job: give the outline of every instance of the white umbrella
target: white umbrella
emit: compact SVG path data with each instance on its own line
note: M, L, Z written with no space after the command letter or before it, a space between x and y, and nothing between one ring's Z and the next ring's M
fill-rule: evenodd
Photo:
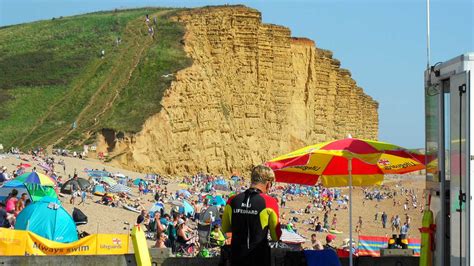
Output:
M113 185L109 190L109 192L113 193L117 193L122 192L129 193L129 195L132 191L133 190L129 187L125 186L121 184L115 184L117 185Z

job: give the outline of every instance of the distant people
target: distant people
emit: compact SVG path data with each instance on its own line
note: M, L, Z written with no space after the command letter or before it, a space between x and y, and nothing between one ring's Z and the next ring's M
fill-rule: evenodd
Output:
M149 16L150 15L146 14L146 18L145 21L147 25L148 25L150 21Z
M359 216L357 225L359 225L359 229L362 230L363 226L362 228L363 222L363 221L361 216Z
M279 221L278 201L266 194L272 186L275 180L275 176L272 169L264 165L260 165L253 168L251 175L251 183L250 188L241 193L234 196L229 199L225 207L222 222L222 228L224 233L232 232L231 249L231 265L271 265L270 249L267 235L269 231L273 241L279 240L281 235L281 229Z
M0 174L0 184L2 183L10 180L7 170L7 167L3 166L2 166Z
M336 230L337 228L337 216L338 215L334 214L331 225L332 229Z
M387 218L387 214L384 212L383 211L381 218L383 228L386 228Z
M403 226L401 227L400 232L400 238L402 239L406 239L409 229L409 225L405 222Z

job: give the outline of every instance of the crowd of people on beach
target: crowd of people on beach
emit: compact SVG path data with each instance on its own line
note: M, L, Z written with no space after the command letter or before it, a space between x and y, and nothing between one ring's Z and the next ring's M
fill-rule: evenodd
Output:
M41 171L56 180L58 194L62 185L71 179L76 181L81 174L91 183L90 187L83 189L75 183L71 187L69 204L76 205L75 199L80 198L79 206L89 198L93 198L94 187L101 186L105 188L105 194L96 194L95 203L118 208L125 206L139 213L136 222L146 228L148 238L153 240L155 247L171 249L173 253L193 256L199 251L221 247L231 242L232 236L222 231L222 218L225 204L213 205L209 199L219 194L226 203L231 196L247 190L249 186L244 177L237 174L228 177L200 172L193 175L181 177L178 182L182 189L171 191L168 185L170 178L158 174L137 183L129 177L122 178L111 174L108 177L127 187L136 187L138 195L123 192L113 193L108 192L111 185L100 178L86 177L85 173L67 168L64 158L60 157L48 156L44 150L38 149L29 152L32 162L19 155L19 159L26 164L34 162L40 168L32 167L31 171ZM290 184L278 184L268 189L267 194L277 202L280 209L279 218L280 228L292 233L299 234L310 240L304 246L310 249L350 249L349 239L343 239L342 245L336 246L337 236L343 232L339 222L340 211L346 212L350 203L347 195L340 189L325 188L320 184L313 186L306 186ZM423 209L419 201L417 190L404 187L399 181L395 186L384 186L369 188L361 188L363 195L362 205L375 203L374 221L368 221L359 216L355 224L355 233L363 234L368 222L379 223L382 229L390 228L392 233L406 237L410 233L411 217L406 213L411 209ZM15 216L31 202L25 194L19 195L14 188L8 197L0 206L0 227L13 227ZM217 211L211 215L207 226L209 243L204 244L199 235L200 216L211 207L217 207ZM4 166L0 167L0 183L8 181L24 173L27 167L20 164L10 171ZM193 214L184 212L178 202L188 201L193 210ZM383 201L393 201L393 207L390 213L378 205ZM150 211L150 201L163 207L156 211ZM89 169L93 171L105 171L105 169ZM70 172L65 181L66 169ZM400 212L394 212L398 207ZM297 201L298 207L294 207Z

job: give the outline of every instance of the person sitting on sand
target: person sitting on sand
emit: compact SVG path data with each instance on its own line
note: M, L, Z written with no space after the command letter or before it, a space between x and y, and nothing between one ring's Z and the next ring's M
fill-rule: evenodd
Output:
M326 237L326 244L324 245L324 249L328 249L331 250L336 251L336 249L333 245L333 243L336 238L336 236L331 234L328 234Z
M157 248L167 248L166 244L164 243L166 243L168 238L166 234L161 234L157 236L157 241L154 247Z
M193 238L189 233L189 230L185 223L186 222L182 219L179 219L178 221L177 238L177 242L180 244L195 244L192 242Z
M214 225L213 229L210 234L210 243L218 246L224 246L225 242L225 238L221 230L220 231L220 227L217 223L216 225Z

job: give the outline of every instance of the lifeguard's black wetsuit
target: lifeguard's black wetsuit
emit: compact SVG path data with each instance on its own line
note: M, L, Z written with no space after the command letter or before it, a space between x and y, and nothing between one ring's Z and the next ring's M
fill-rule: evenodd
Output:
M251 188L244 192L229 198L223 214L222 227L223 232L232 232L231 251L231 259L232 265L246 265L244 266L256 265L261 266L270 265L270 248L268 242L268 230L273 241L279 240L281 233L279 221L278 203L275 199L263 193L259 189Z

